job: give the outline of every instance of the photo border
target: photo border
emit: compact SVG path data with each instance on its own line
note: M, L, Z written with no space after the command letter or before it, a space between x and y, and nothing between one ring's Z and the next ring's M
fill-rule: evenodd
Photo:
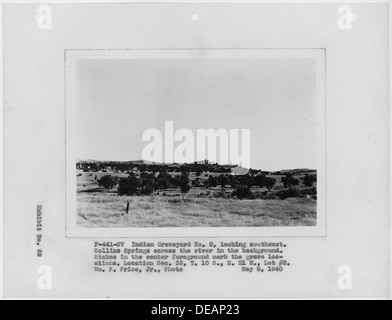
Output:
M271 238L278 237L327 237L326 180L326 63L327 53L326 48L193 48L174 48L172 49L65 49L64 54L65 102L65 129L66 143L65 152L66 174L66 217L65 226L67 238L210 238L254 238L267 237ZM148 227L138 228L134 227L100 228L85 228L77 226L77 218L75 150L76 139L75 108L75 83L76 79L75 64L77 59L183 59L198 58L207 59L211 58L211 53L215 59L235 58L239 59L254 58L274 59L283 58L316 58L317 136L317 226L301 227L198 227L152 228ZM220 55L223 53L230 53L230 57ZM263 57L258 56L259 52L265 52ZM205 58L205 51L209 52L210 56ZM249 54L244 58L243 53ZM200 55L201 50L204 54Z

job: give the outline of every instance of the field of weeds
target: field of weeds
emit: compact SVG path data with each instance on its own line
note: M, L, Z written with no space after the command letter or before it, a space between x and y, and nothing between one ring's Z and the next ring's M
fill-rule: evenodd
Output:
M78 193L78 226L83 227L91 227L95 228L110 227L156 227L160 228L169 227L267 227L290 226L315 226L317 220L316 201L312 199L258 200L244 200L222 199L210 197L201 198L189 196L183 200L179 197L167 197L160 195L156 195L141 197L136 196L122 197L114 193L91 192L91 193ZM127 203L129 203L129 213L126 214Z

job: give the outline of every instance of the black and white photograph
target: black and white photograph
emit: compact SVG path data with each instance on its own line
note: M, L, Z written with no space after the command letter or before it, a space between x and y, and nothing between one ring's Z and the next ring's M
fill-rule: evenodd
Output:
M391 0L341 2L337 1L195 0L188 2L177 0L68 0L62 1L0 0L0 73L0 98L2 102L0 165L0 226L0 299L55 299L138 300L130 307L144 319L216 317L251 318L261 310L257 300L391 299L391 108Z
M76 176L77 226L84 228L263 227L316 227L321 212L317 213L318 191L318 168L323 170L323 163L318 163L320 150L324 145L320 132L324 119L319 116L323 109L317 96L323 76L325 50L256 50L250 51L211 50L187 51L183 57L155 51L152 58L116 59L75 59L75 139L76 157L73 171ZM136 53L146 56L146 52Z

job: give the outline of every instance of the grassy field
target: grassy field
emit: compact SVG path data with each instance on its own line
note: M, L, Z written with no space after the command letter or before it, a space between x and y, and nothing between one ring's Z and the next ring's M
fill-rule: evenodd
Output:
M95 182L95 176L99 177L108 173L79 173L77 180L78 226L83 227L99 228L106 227L229 227L266 227L289 226L315 226L317 221L317 201L310 198L291 198L284 200L241 200L214 198L214 192L219 192L219 188L210 191L208 196L200 197L201 192L205 193L209 191L204 188L193 188L183 201L180 196L178 190L168 190L163 196L163 192L156 193L150 196L141 197L135 196L118 196L116 192L104 192L98 188ZM129 213L125 214L128 201L130 205ZM128 176L125 174L110 174L122 177Z

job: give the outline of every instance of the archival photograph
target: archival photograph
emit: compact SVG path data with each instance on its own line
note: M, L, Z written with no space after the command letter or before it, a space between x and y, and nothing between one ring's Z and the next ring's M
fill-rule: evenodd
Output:
M320 141L317 131L320 126L317 107L317 60L307 57L291 58L270 53L266 56L241 58L238 54L222 59L206 52L197 52L186 58L166 57L143 58L142 52L137 59L77 59L74 68L75 85L73 89L75 93L75 156L73 165L76 182L76 225L81 228L177 228L202 227L206 228L243 227L315 227L318 221L318 145Z

